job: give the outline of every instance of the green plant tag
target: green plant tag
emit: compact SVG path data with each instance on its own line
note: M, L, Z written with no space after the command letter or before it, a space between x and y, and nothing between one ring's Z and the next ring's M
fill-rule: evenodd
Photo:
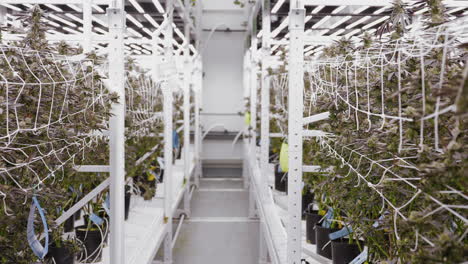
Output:
M284 172L288 172L288 165L289 158L288 147L288 143L283 142L281 147L280 154L280 160L279 158L281 170Z
M245 120L244 118L245 125L249 126L251 121L251 116L250 112L246 112L245 115Z

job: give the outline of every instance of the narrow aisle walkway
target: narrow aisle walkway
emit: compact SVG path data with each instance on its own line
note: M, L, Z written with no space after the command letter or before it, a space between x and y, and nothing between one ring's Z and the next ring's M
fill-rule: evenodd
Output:
M236 172L237 175L232 175L233 170L225 169L213 169L210 174L215 172L217 177L206 177L201 179L199 189L195 190L192 199L192 217L184 222L174 249L174 264L249 264L258 263L259 222L248 218L248 192L244 189L240 173Z

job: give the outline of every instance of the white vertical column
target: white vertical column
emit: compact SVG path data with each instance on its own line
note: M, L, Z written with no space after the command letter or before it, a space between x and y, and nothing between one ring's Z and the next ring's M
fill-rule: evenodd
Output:
M258 83L257 76L257 46L258 40L256 36L256 31L252 29L253 34L252 32L251 59L250 83L251 94L250 107L251 118L251 122L250 124L252 129L251 134L251 150L255 158L256 148L256 132L257 128L256 124L257 114L257 87Z
M250 104L251 121L250 125L252 129L251 131L250 144L251 158L256 158L256 134L257 126L256 128L257 104L257 48L258 40L256 34L256 23L252 23L251 38L251 51L250 66L251 64L250 73L250 89L251 95ZM255 198L254 199L253 186L247 180L244 185L247 185L249 189L249 217L252 218L256 217Z
M124 250L124 207L125 163L125 137L124 133L125 129L125 89L124 84L125 80L124 59L124 44L125 16L122 5L115 4L112 8L107 8L107 14L109 21L109 35L110 39L109 46L109 75L110 83L109 90L116 93L119 98L119 102L112 105L110 123L110 176L111 180L110 187L110 259L110 263L115 264L123 264L125 259Z
M164 263L172 263L172 196L173 192L172 179L173 175L172 171L173 163L173 88L172 86L175 80L172 80L175 76L169 76L168 80L163 84L164 104L163 102L164 120L164 156L165 166L164 189L164 206L166 226L166 235L164 241L164 253L163 255ZM173 29L172 25L173 19L173 0L166 0L166 17L167 21L164 35L164 45L166 65L173 65L173 48L172 44L173 34Z
M289 165L288 178L288 211L289 219L287 229L288 238L287 245L287 264L301 264L301 254L302 250L301 243L302 234L301 233L302 171L302 133L303 127L302 123L303 115L303 89L304 85L303 60L303 46L304 22L305 10L300 0L291 2L291 7L289 15L290 21L289 25L290 39L289 68L288 122Z
M92 51L92 5L91 0L83 0L83 37L83 51L86 53Z
M184 44L184 73L183 102L184 114L183 112L184 120L184 174L186 185L185 184L184 207L185 212L189 218L190 216L190 201L189 197L190 187L190 164L192 163L190 159L190 94L191 86L192 66L191 62L189 44L190 46L190 29L188 21L185 21L184 30L184 34L186 39ZM190 15L190 10L191 4L189 0L184 0L184 5L186 10Z
M262 3L262 48L261 59L262 63L261 76L261 137L261 149L260 166L264 180L264 185L267 189L268 175L267 171L268 169L269 147L269 119L270 97L270 77L267 70L269 66L270 48L270 33L271 29L270 16L270 0L263 0Z
M259 191L265 194L268 187L268 176L269 178L268 170L269 148L269 125L270 91L270 78L267 70L269 66L270 48L270 33L271 29L270 16L270 0L262 0L262 28L263 36L262 34L261 65L261 115L260 146L261 149L260 154L260 167L262 174L262 186L260 187L265 189ZM268 254L265 238L265 233L260 231L260 242L259 263L266 263ZM260 228L264 232L264 227L262 224Z
M200 99L202 88L202 77L203 71L201 63L201 59L194 62L196 69L194 73L194 84L195 90L194 88L195 95L194 93L195 107L195 133L194 140L195 150L194 152L196 160L195 161L196 168L195 179L195 183L198 188L199 186L199 179L201 175L201 138L200 115Z

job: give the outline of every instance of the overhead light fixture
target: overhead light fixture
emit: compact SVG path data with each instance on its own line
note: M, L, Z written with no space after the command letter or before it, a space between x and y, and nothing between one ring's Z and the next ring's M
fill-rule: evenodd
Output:
M279 0L275 5L271 11L271 13L275 14L281 7L285 1L286 0Z
M51 21L47 19L44 19L42 20L49 24L55 27L61 27L61 25L55 22Z
M143 26L136 18L135 19L132 15L128 14L126 16L128 20L129 20L138 27L141 28L143 28Z
M360 32L360 29L356 29L352 31L345 35L345 37L349 38L350 37L351 37L356 34Z
M64 15L80 23L83 23L83 20L80 18L72 14L68 13L67 13Z
M64 11L60 8L52 4L46 4L44 5L51 9L58 12L62 12Z
M82 9L78 7L75 5L71 4L67 4L67 6L71 8L73 10L77 12L82 12Z
M22 9L13 5L9 4L2 4L3 6L16 11L21 11L19 12L23 11Z
M94 4L91 6L97 11L101 13L106 13L104 12L106 11L99 6L100 5Z
M373 14L380 14L387 10L388 7L383 7L373 12Z
M162 6L159 2L158 0L152 0L152 1L159 13L164 14L162 13L166 13L165 12Z
M150 36L154 35L152 34L154 33L147 28L143 28L142 30Z
M313 29L317 28L329 19L330 19L331 16L328 15L324 17L312 26Z
M348 6L343 5L341 6L340 6L334 9L331 13L332 14L336 14L338 13L347 7Z
M129 1L133 6L139 13L145 13L144 9L141 6L137 1L133 0L129 0Z
M148 14L144 14L144 17L156 28L160 27L159 26L159 25L153 18L153 17Z
M82 33L78 31L71 28L66 27L62 27L62 29L71 33L77 34L81 34Z
M104 34L107 34L108 32L99 27L93 27L93 29L97 32Z
M311 14L316 14L320 11L325 7L324 5L320 5L316 7L311 11Z
M332 29L333 29L345 22L351 18L353 17L351 16L346 16L336 22L329 27Z
M77 26L73 23L58 16L54 14L49 14L49 17L54 19L58 21L63 23L72 27L76 27Z
M100 24L101 25L105 27L108 27L107 23L100 19L95 16L93 16L93 20Z
M362 23L371 18L371 16L365 16L350 24L345 27L346 29L350 29Z
M389 16L385 16L383 17L382 17L362 27L362 29L367 29L372 27L384 21L389 18Z
M127 31L138 37L141 37L139 38L143 37L143 35L132 28L127 28Z
M329 35L331 36L337 36L344 32L346 30L344 29L340 29L336 31L333 33Z
M455 8L447 11L448 14L454 13L465 9L466 8L468 7L457 7L459 8Z

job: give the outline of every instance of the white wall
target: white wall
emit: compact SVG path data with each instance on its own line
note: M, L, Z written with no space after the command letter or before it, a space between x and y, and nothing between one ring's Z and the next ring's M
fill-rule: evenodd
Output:
M243 129L243 116L238 116L238 112L243 110L243 68L245 27L244 10L233 4L233 0L203 0L203 18L202 23L203 27L202 50L203 65L204 71L201 122L205 130L216 124L222 124L223 128L212 129L216 131L239 131ZM210 160L233 160L242 158L240 143L233 147L230 141L220 140L206 140L203 146L203 158ZM232 32L216 31L208 41L211 30L216 27L219 31L229 28Z
M202 123L205 129L210 127L215 124L223 124L226 129L230 131L238 131L242 129L243 121L243 117L236 114L243 109L243 82L242 74L244 47L244 18L243 11L240 7L233 4L233 0L204 0L203 19L202 23L204 31L202 41L204 76L203 82ZM230 27L231 32L222 32L216 31L209 40L207 39L213 27L217 27L220 31ZM217 128L218 131L225 129Z

